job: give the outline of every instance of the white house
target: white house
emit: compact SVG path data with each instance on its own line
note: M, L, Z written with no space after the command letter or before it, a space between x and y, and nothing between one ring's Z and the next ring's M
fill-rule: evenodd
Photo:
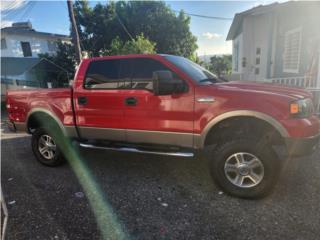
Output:
M64 35L41 32L34 30L30 22L22 22L20 23L13 23L11 27L6 27L1 29L1 100L4 100L4 97L6 89L30 88L60 87L65 85L68 79L68 74L65 70L46 59L40 59L38 55L46 53L50 55L55 54L57 50L57 41L71 43L71 37Z
M269 5L259 6L235 15L226 40L232 40L233 51L232 58L232 69L233 73L239 80L260 81L265 81L274 82L308 88L320 88L320 2L295 2L292 1L283 3L274 3Z
M22 22L20 23L13 23L11 27L6 27L1 29L1 57L38 57L38 54L48 53L53 55L57 49L57 41L68 42L72 41L70 37L65 35L48 33L35 31L32 27L31 22Z

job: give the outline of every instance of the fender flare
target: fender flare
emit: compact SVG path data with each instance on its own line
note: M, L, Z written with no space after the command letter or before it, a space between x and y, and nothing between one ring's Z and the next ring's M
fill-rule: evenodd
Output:
M196 139L195 144L196 148L202 148L205 146L205 142L207 135L212 128L213 127L224 120L235 117L251 117L259 119L264 121L268 123L272 126L279 132L281 136L285 138L289 137L289 135L286 129L274 118L269 115L260 112L248 110L236 110L238 111L233 111L224 113L216 117L209 122L205 127L201 134L196 137Z
M31 116L36 113L43 113L47 115L53 119L58 125L59 127L62 131L65 137L66 135L67 137L67 132L64 126L60 120L55 114L48 110L43 108L33 108L27 115L26 122L26 126L28 133L29 131L29 121Z

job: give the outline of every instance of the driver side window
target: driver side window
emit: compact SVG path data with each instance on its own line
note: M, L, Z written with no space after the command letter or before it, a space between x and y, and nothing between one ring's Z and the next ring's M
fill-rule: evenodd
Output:
M156 71L164 71L162 70L170 71L170 69L165 66L161 63L153 59L147 58L135 58L137 59L132 59L132 69L131 84L131 88L134 89L144 89L152 91L153 89L153 73ZM179 79L179 78L174 72L173 75L174 79Z

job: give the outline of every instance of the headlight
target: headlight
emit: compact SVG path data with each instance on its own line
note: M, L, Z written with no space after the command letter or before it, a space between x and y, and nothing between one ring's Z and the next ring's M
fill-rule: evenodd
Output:
M314 112L313 104L312 100L308 98L309 99L296 100L298 101L291 102L290 107L290 111L291 115L297 117L302 118L306 118L311 116Z

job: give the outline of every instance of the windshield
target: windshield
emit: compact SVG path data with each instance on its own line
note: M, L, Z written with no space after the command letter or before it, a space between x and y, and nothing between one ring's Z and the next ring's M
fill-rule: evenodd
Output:
M209 83L224 82L223 80L219 79L216 75L212 73L195 63L185 58L176 56L164 56L165 58L166 59L188 74L192 79L199 83Z

